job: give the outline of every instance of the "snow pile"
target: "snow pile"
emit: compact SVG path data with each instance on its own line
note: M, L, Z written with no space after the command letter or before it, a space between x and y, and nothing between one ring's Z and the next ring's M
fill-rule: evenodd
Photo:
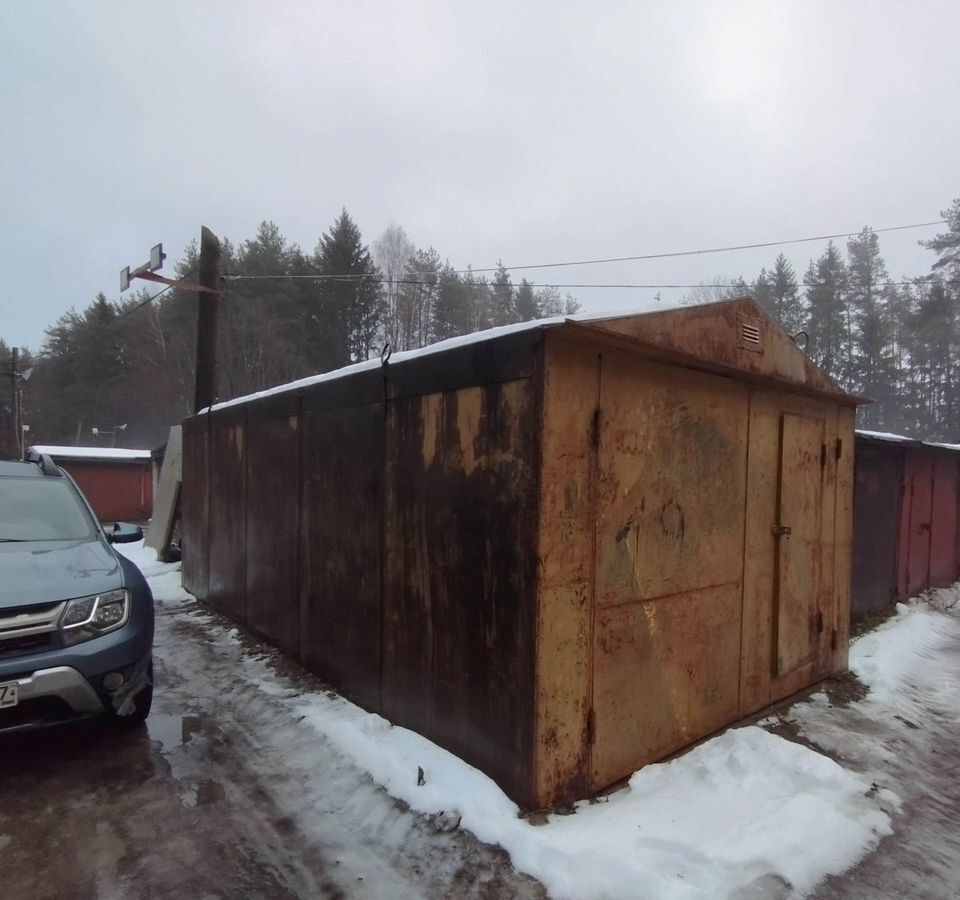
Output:
M960 705L955 698L960 677L960 658L948 649L960 643L960 586L928 592L909 603L897 605L895 616L851 644L849 661L850 669L870 691L865 698L847 708L834 706L823 691L791 709L786 719L798 727L802 735L842 759L853 761L871 781L883 786L890 798L918 788L900 771L911 747L923 754L929 741L926 729L933 720L960 723Z
M871 785L816 752L755 727L733 729L670 762L645 767L630 779L629 786L598 802L579 802L574 815L550 815L546 824L537 827L518 817L518 809L486 775L419 735L366 712L340 698L311 698L296 710L307 723L393 795L421 813L459 824L485 842L504 846L516 868L540 880L557 898L721 898L773 873L801 892L811 889L825 874L843 872L890 831L889 817L865 797ZM426 784L417 787L417 768L423 768ZM272 681L266 667L255 677Z
M921 601L897 605L896 616L855 640L850 649L850 669L871 691L867 701L875 705L896 705L912 687L927 680L930 673L930 661L945 647L957 639L958 625L955 619L942 613L960 604L960 589L953 587L929 592Z
M519 817L516 805L485 775L419 735L366 712L333 693L301 693L295 681L276 673L264 657L248 652L242 662L244 673L277 712L322 737L317 752L337 752L394 796L444 830L461 826L485 842L503 846L517 869L539 879L556 898L648 898L654 900L727 897L774 884L803 894L826 875L848 869L890 831L890 818L871 790L870 781L815 751L755 727L734 728L669 762L649 766L634 774L627 786L598 801L578 803L573 814L542 817L543 825ZM136 545L122 549L142 567L159 601L178 603L189 597L180 587L178 566L156 564L153 552ZM211 625L209 631L219 642L236 644L236 631ZM417 786L420 768L426 783Z

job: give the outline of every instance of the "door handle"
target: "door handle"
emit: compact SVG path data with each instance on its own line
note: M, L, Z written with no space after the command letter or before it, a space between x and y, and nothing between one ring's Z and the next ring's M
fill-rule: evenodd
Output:
M791 529L789 526L779 525L775 525L771 527L771 531L774 536L779 537L785 535L789 536L791 533Z

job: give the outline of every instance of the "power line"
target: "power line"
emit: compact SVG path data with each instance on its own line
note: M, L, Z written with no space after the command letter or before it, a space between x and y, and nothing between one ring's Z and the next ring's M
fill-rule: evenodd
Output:
M128 309L116 317L116 321L123 319L163 296L169 291L175 288L177 285L169 285L163 289L135 306ZM197 270L194 268L181 277L186 278L195 274Z
M626 289L685 289L708 288L752 288L749 283L732 282L726 283L700 282L693 283L531 283L531 287L544 288L584 289L603 288ZM354 285L357 279L352 276L326 275L322 274L310 275L248 275L226 274L222 277L228 281L293 280L324 281L340 281ZM855 281L846 279L842 282L801 281L797 282L799 287L837 286L857 287L884 286L913 286L929 276L919 276L913 280ZM371 283L398 285L427 286L439 287L439 279L434 281L414 279L389 279L365 275L361 277ZM960 282L955 280L937 280L941 284L956 284ZM519 286L511 284L514 289Z
M542 264L531 264L503 267L508 271L564 267L674 258L730 252L751 249L757 249L859 236L863 231L853 231L792 239L689 250L675 251L618 257L555 262ZM943 219L933 221L871 229L873 233L884 233L930 227L949 223ZM226 276L233 278L266 278L273 277L335 279L362 279L370 276L360 274L347 273L340 275L285 276L254 276L236 275ZM496 272L500 267L455 269L451 271L460 274Z
M588 265L682 257L770 247L859 236L862 231L856 231L801 238L699 249L609 258L512 266L504 266L508 271ZM945 219L936 221L871 229L875 233L881 233L929 227L942 224L947 224ZM497 272L500 266L482 269L460 270L478 272Z

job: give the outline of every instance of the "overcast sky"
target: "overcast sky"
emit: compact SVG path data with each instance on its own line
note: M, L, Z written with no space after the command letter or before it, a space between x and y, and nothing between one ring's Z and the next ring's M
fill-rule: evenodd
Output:
M678 250L884 227L936 219L960 191L960 65L957 54L960 2L940 2L596 2L273 2L31 2L0 4L0 335L13 345L40 346L44 329L71 306L83 308L100 289L116 299L121 266L142 263L159 240L173 260L205 224L236 241L252 236L260 220L272 218L289 238L310 249L345 205L371 244L389 223L400 223L419 247L432 245L455 266L511 265ZM525 273L539 282L695 282L719 275L752 277L779 252L772 250ZM880 236L891 276L927 273L933 256L916 244L929 230ZM655 291L575 290L587 309L623 308ZM784 247L800 274L823 245Z

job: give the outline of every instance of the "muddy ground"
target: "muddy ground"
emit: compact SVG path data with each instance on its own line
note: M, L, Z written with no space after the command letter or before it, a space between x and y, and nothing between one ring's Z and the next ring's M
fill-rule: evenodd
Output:
M238 643L235 658L227 659L204 638L211 619L180 605L159 604L156 645L156 690L154 710L146 726L131 733L114 733L92 723L0 738L0 895L6 900L54 898L286 898L543 897L542 887L514 871L506 855L460 831L449 832L402 807L367 777L318 745L316 735L274 718L263 695L245 680L241 661L246 650Z

